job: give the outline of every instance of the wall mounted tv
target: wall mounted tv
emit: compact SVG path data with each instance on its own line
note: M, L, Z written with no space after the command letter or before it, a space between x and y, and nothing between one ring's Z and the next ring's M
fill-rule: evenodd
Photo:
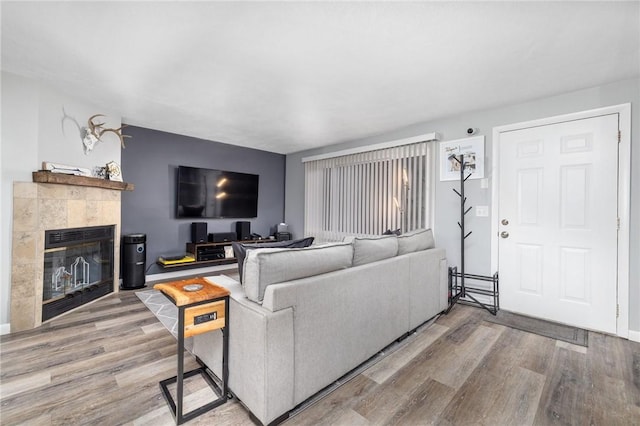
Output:
M177 193L177 210L176 217L181 218L252 218L257 217L259 175L217 170L180 166L178 170Z

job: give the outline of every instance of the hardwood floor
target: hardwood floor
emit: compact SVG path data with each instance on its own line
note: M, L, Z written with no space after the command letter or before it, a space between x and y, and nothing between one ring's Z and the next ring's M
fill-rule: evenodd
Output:
M588 349L483 321L481 309L461 305L403 341L398 349L313 405L286 421L285 425L333 424L338 425L423 425L640 425L640 344L596 333L590 333ZM158 381L176 375L176 341L132 292L120 292L93 303L34 330L2 336L0 340L0 424L59 425L91 424L114 425L170 425L174 423L158 385ZM234 400L187 424L252 425L248 412ZM188 410L207 401L211 394L202 380L194 380L186 387ZM197 365L191 357L186 357L189 370Z

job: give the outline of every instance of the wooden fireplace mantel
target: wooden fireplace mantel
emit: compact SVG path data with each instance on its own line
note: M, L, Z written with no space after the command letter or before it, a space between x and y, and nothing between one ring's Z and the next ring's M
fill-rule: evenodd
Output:
M62 184L80 186L96 187L106 189L125 191L133 191L135 187L132 183L113 181L99 178L71 175L59 173L54 173L47 171L34 171L32 175L33 182L39 183Z

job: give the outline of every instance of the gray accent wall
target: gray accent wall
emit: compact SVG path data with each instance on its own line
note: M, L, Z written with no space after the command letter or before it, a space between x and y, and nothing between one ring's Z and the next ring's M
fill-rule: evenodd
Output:
M285 156L284 155L133 126L128 126L123 133L132 136L126 139L126 147L122 152L122 172L124 181L135 184L135 191L122 193L122 234L142 233L147 235L147 267L156 261L159 256L185 252L187 242L191 241L191 222L204 222L208 223L208 232L226 232L235 231L235 223L239 220L251 222L251 230L264 236L269 234L272 227L284 219ZM255 174L259 175L258 217L245 219L176 219L176 190L177 168L180 165ZM155 264L149 270L148 275L164 272Z
M492 132L494 127L626 103L632 103L631 167L630 280L629 305L630 309L629 328L640 334L640 233L640 125L640 79L634 78L605 85L487 110L468 112L453 116L418 124L391 132L341 144L287 155L285 218L294 237L302 237L304 226L304 168L302 157L401 139L431 132L439 132L443 141L467 137L466 128L479 128L478 135L485 135L485 174L489 179L489 189L480 189L480 180L468 180L465 188L469 206L485 205L491 207ZM459 230L457 223L459 212L458 198L451 189L458 186L458 182L440 182L436 177L435 214L434 232L437 246L446 248L449 265L458 265L460 260L459 247ZM467 239L465 255L467 272L485 275L492 274L491 267L491 226L492 220L491 211L489 217L477 217L473 214L467 216L466 227L474 233Z

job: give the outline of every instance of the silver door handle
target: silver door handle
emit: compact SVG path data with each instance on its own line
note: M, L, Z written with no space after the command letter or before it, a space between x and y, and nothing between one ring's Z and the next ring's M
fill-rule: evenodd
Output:
M505 226L509 224L509 221L506 219L504 219L501 221L502 225L506 225Z
M503 238L507 238L509 237L509 233L506 231L502 231L500 234L501 237Z

